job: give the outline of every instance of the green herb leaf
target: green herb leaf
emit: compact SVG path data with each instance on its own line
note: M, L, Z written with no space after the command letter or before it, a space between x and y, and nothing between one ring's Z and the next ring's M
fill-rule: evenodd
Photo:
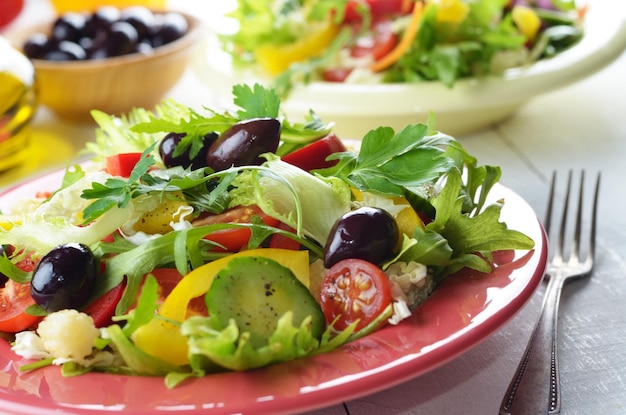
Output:
M127 323L122 330L123 330L125 336L130 337L137 328L149 322L154 316L158 308L159 292L158 294L159 286L155 278L152 274L148 274L143 283L141 291L137 299L137 305L130 313Z
M393 196L402 196L405 188L417 187L436 180L449 171L455 165L453 160L446 156L445 151L447 145L454 141L451 137L441 134L426 135L428 128L425 124L408 125L396 135L391 127L381 127L366 134L362 142L358 155L347 153L338 154L339 163L335 167L318 172L324 175L333 175L342 178L360 190Z
M277 118L279 114L280 100L274 91L266 89L261 85L257 83L252 88L246 84L235 84L232 89L234 97L233 102L241 108L237 113L240 119L247 119L267 117L272 118Z
M0 256L0 274L4 275L10 279L18 283L27 283L31 281L32 276L32 272L26 272L21 270L4 254Z

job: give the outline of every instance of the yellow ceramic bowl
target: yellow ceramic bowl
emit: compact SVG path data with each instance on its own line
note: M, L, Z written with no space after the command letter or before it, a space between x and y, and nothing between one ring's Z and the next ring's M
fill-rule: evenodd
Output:
M62 118L75 121L91 121L90 111L96 109L111 114L120 115L126 113L134 107L153 108L177 82L182 76L202 37L202 24L197 18L183 13L189 24L189 29L183 37L171 43L155 48L153 54L145 55L137 53L99 60L71 61L49 61L36 59L32 60L35 68L39 103L49 108ZM53 22L48 22L11 35L11 41L20 48L33 33L47 33Z
M138 5L147 7L151 9L162 10L166 8L167 0L50 0L50 2L56 12L59 14L66 12L79 12L87 10L94 10L103 5L112 6L120 8Z

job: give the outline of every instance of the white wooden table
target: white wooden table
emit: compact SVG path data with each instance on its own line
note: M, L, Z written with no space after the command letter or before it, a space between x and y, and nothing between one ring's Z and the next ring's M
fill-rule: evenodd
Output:
M626 216L624 212L626 204L626 54L601 72L568 88L534 99L509 119L482 131L461 137L462 144L484 164L502 165L503 183L524 197L542 218L545 210L548 182L554 169L564 176L569 169L586 169L590 175L602 170L597 266L592 278L567 285L563 293L558 331L562 390L562 413L570 415L605 414L626 414ZM519 361L537 316L545 287L541 287L529 303L508 323L485 341L456 359L429 373L388 390L313 412L314 415L449 414L485 415L497 413L503 395ZM42 108L36 120L35 133L52 132L55 137L64 136L62 151L70 154L83 147L84 142L93 138L93 126L65 125ZM171 93L171 97L189 105L206 104L203 100L209 96L190 70ZM0 187L15 178L48 170L64 164L53 158L41 157L12 176L0 177ZM42 13L44 0L30 0L27 4L29 12Z

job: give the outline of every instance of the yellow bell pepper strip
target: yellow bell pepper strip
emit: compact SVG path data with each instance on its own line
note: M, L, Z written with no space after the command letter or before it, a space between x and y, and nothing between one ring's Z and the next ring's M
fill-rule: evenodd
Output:
M267 71L270 75L275 76L285 71L292 63L306 60L316 56L329 46L339 31L339 27L329 22L319 23L315 29L295 42L281 45L269 44L269 43L259 46L254 52L257 61L263 69Z
M541 26L541 20L535 11L528 7L519 5L516 5L513 9L511 13L512 18L515 24L520 31L526 38L529 41L533 41L538 33Z
M397 206L403 206L403 208L393 215L396 222L401 233L411 237L414 233L417 227L424 229L425 227L424 223L413 207L412 207L407 199L403 197L392 197L390 200ZM363 192L355 188L351 188L351 191L356 201L361 202L365 201Z
M439 0L437 7L438 7L436 19L439 22L447 23L456 25L462 23L467 17L470 11L470 5L460 0Z
M189 364L187 338L181 334L179 326L166 321L182 322L186 319L187 307L191 299L204 295L210 287L215 276L222 269L234 258L245 256L256 256L272 259L291 270L294 274L305 286L309 287L309 256L308 251L299 251L268 248L243 251L206 264L197 268L185 276L176 286L162 304L157 313L165 319L154 318L149 323L138 328L131 337L136 346L145 353L176 365Z
M399 60L410 48L418 32L420 25L424 7L423 3L419 2L415 4L409 24L405 32L400 41L392 51L370 65L370 69L374 72L379 72L387 68Z

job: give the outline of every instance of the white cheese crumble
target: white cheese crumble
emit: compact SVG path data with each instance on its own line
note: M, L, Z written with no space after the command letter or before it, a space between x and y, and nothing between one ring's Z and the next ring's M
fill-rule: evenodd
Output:
M28 359L54 358L53 364L61 364L68 361L73 361L87 366L97 364L110 364L114 358L109 352L101 352L94 355L94 342L100 335L100 330L96 328L92 318L86 314L72 309L66 309L49 314L38 325L37 332L27 331L16 334L16 338L12 350L17 354Z
M93 352L94 342L99 336L101 332L95 327L93 319L88 315L73 309L65 309L50 314L43 319L38 326L37 332L42 339L45 348L54 358L70 358L80 361Z

